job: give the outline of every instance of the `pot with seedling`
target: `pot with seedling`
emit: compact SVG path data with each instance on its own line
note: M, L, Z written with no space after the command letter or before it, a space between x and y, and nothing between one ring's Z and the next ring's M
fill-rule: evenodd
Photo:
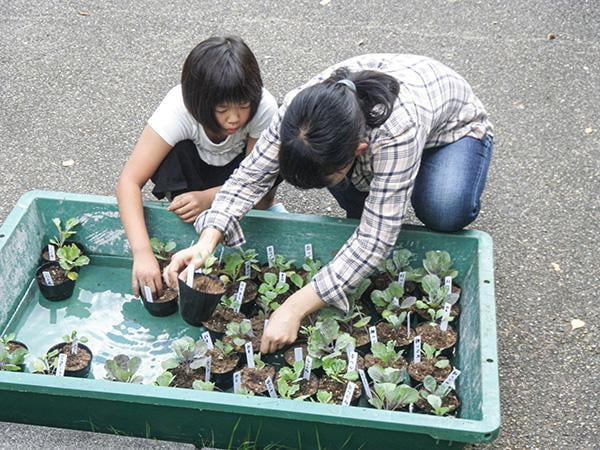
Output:
M421 283L421 289L425 292L426 296L415 302L416 310L417 314L424 320L435 320L442 317L440 312L446 302L451 305L450 315L454 320L459 316L460 310L457 304L459 298L459 294L455 292L449 294L449 289L437 275L429 274L422 278Z
M308 284L322 267L322 262L319 260L314 260L309 257L305 257L304 263L301 268L296 272L303 280L304 285Z
M220 303L215 309L213 314L206 320L202 322L202 326L208 330L213 341L222 338L224 335L228 324L232 322L241 322L246 318L243 314L235 311L237 301L234 296L222 296Z
M439 279L444 280L449 276L452 280L452 293L456 294L460 297L461 290L459 286L454 283L455 278L458 276L458 271L452 268L453 262L450 254L446 251L430 251L426 253L425 258L422 263L426 273L432 275L436 275Z
M208 351L212 359L212 367L211 369L212 377L217 387L223 390L231 388L233 380L232 379L233 373L236 369L240 360L240 355L233 351L233 346L217 339L214 343L214 348Z
M371 345L371 353L365 356L365 366L368 368L377 365L383 368L406 369L408 363L404 357L404 350L397 351L395 348L396 344L395 340L391 340L386 343L380 342L376 342Z
M52 220L59 234L49 239L49 244L43 247L41 251L41 257L44 262L56 261L56 251L66 245L74 245L78 247L81 254L85 254L85 249L83 245L79 243L68 240L77 233L74 230L80 223L78 219L74 218L68 218L63 229L60 218L53 218Z
M412 379L418 382L422 382L426 376L432 376L437 380L441 382L451 373L452 369L449 359L441 355L442 351L424 342L421 347L421 357L419 362L415 362L414 356L412 361L408 367L408 372Z
M254 302L258 294L257 286L244 272L244 260L241 253L235 252L226 255L223 259L223 266L220 277L226 287L226 295L235 297L238 292L242 295L240 289L243 289L243 295L238 309L245 315L250 315L254 307Z
M360 399L362 388L362 383L358 381L359 377L356 367L352 370L348 370L348 363L343 358L329 356L322 359L322 366L325 376L320 379L319 384L319 389L329 392L332 396L333 403L340 404L343 399L349 382L355 383L356 387L353 392L350 402L351 405L356 405Z
M89 263L89 258L81 253L80 249L74 243L60 247L56 252L58 261L45 263L36 270L36 279L41 293L47 300L54 301L64 300L68 298L72 295L78 275L79 269Z
M87 337L78 335L77 331L73 330L71 333L63 336L63 342L53 346L48 350L47 354L51 354L55 349L57 352L57 358L62 354L66 354L66 362L64 376L84 378L89 374L93 358L93 354L90 348L84 344L88 341Z
M287 297L290 287L288 283L284 281L279 281L279 277L272 273L265 273L263 281L258 288L259 298L257 301L262 311L265 312L265 305L268 303L270 311L276 309L280 304L284 302Z
M387 310L392 312L403 311L411 312L414 308L414 305L416 298L411 296L404 298L405 292L401 284L397 282L393 282L384 290L375 290L371 292L371 300L374 305L376 311L380 314Z
M241 374L240 389L237 393L244 393L251 392L251 395L266 395L267 389L265 382L267 378L274 379L276 371L274 367L262 361L260 353L253 355L254 367L252 368L247 366L241 369Z
M39 357L32 360L30 364L30 371L33 373L39 374L54 375L56 372L58 360L57 356L59 352L55 349L46 353L45 355Z
M415 330L416 335L421 336L422 342L426 343L436 348L442 350L443 354L449 355L453 353L453 349L457 341L457 332L447 323L452 321L453 317L449 315L447 317L443 309L437 310L438 311L432 309L428 311L431 313L431 321L418 325ZM438 324L437 319L442 322Z
M169 372L174 377L168 384L176 387L191 388L194 380L200 379L204 379L207 362L209 354L209 349L205 341L201 339L197 341L188 336L183 336L172 343L171 347L175 354L175 356L161 363L162 368ZM165 374L164 379L169 378Z
M203 321L208 320L213 313L221 297L225 292L225 287L222 281L213 274L214 266L218 259L214 255L210 255L205 261L199 273L195 273L193 266L191 264L183 273L187 280L178 279L180 299L179 305L182 318L189 324L193 326L201 326Z
M261 271L259 278L261 282L264 281L266 273L270 273L278 277L280 273L284 273L288 276L288 273L295 272L295 260L287 260L284 256L280 255L275 255L271 262L271 267L268 263L262 266Z
M170 372L172 371L167 370L162 373L157 377L153 383L154 386L165 387L171 387L175 379L175 376Z
M158 262L161 272L163 271L166 266L170 263L171 258L173 255L173 251L176 247L176 243L174 241L170 241L164 242L156 237L152 237L150 240L150 244L154 255Z
M286 399L303 400L313 396L317 391L319 387L319 382L317 377L312 372L304 371L304 361L296 361L292 367L284 367L279 370L276 377L275 384L278 393L282 398Z
M404 383L405 377L404 371L392 368L382 368L377 365L369 368L368 372L370 377L373 381L372 397L368 400L371 405L378 409L391 410L389 411L406 410L410 404L415 404L419 399L419 394L417 390Z
M259 264L258 257L258 252L254 249L238 249L239 253L242 258L243 262L243 271L244 275L249 277L252 280L256 282L261 272L261 268Z
M457 410L460 405L460 400L454 391L448 386L443 383L437 383L435 379L431 376L426 376L423 381L422 387L419 392L419 399L416 403L417 408L426 413L441 416L451 414Z
M192 384L192 389L201 391L205 391L209 392L214 391L215 387L215 383L208 381L199 380L195 380Z
M385 290L391 282L398 281L398 276L401 272L405 272L405 283L403 287L407 293L414 295L417 289L417 283L426 272L421 268L414 269L410 266L410 262L414 254L407 249L396 249L392 252L392 256L383 261L379 267L379 272L372 277L373 285L374 289L379 290Z
M380 339L385 342L392 340L396 342L396 347L406 347L413 341L416 334L407 321L408 315L406 311L397 312L397 314L385 309L382 314L383 320L377 323L376 327L378 339Z
M244 353L244 347L247 342L251 342L254 348L260 347L261 339L261 335L255 334L253 330L250 320L244 320L240 322L229 322L226 327L225 336L222 338L223 342L232 346L235 352L240 353Z
M130 358L128 355L120 354L106 361L104 366L107 373L106 378L110 381L115 381L136 384L141 384L143 381L143 377L135 375L141 364L141 359L137 357Z
M307 337L307 350L312 359L312 369L320 369L322 365L322 360L326 357L337 357L347 352L348 348L356 349L356 340L347 333L340 333L340 329L339 324L333 319L329 318L318 323L314 326L303 327L300 332Z
M15 336L14 334L9 334L0 338L0 371L24 371L25 367L25 359L28 353L28 348L24 343L14 340Z

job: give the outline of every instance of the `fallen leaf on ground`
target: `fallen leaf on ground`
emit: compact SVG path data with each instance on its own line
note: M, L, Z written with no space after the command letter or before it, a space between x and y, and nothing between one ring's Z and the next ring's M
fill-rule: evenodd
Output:
M325 5L329 4L331 0L321 0L320 3L320 5Z
M357 45L360 46L364 45L364 41L362 40L361 40L357 42Z
M62 166L65 167L70 167L74 165L75 163L75 161L71 159L70 159L62 162Z
M550 33L547 35L547 39L549 40L553 40L557 38L557 35L554 33Z
M552 264L551 262L551 265L554 270L554 271L559 272L561 271L561 269L559 265L559 264L553 262Z
M580 328L585 327L585 322L579 319L572 319L571 322L571 329L572 331L577 329Z
M85 11L80 11L77 13L81 16L89 16L90 14L89 12Z
M585 127L585 132L587 135L591 135L594 131L594 129L590 127L586 128Z

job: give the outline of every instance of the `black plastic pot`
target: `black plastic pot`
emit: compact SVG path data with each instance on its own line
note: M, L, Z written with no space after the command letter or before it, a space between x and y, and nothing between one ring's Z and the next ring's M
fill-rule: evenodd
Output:
M75 281L67 279L66 281L60 284L56 284L53 286L49 286L45 284L42 274L43 271L46 271L52 267L59 267L58 262L48 262L39 267L36 271L36 280L42 294L47 300L54 301L60 301L69 298L73 293L75 286Z
M182 280L178 278L179 292L180 313L185 322L193 326L202 326L202 322L207 320L211 317L225 290L223 287L223 293L215 294L204 293L191 288ZM195 275L198 276L207 276L205 275Z
M29 348L24 343L19 341L13 340L14 341L9 341L9 343L15 344L22 348L23 348L28 351L29 351ZM25 363L21 364L19 364L18 367L19 367L21 372L24 372L25 370Z
M233 373L238 370L241 364L242 358L238 356L238 361L236 365L228 372L222 373L215 373L214 370L211 374L211 378L215 384L215 386L224 391L232 388L233 384Z
M65 241L64 245L68 245L75 244L79 249L82 255L86 253L86 251L85 247L81 244L77 242L71 241ZM47 251L48 245L48 244L41 248L40 257L44 262L51 262L45 257L44 252ZM56 251L57 249L58 251L58 246L54 245Z
M147 311L153 316L159 317L163 317L168 316L173 314L177 311L178 307L178 297L176 297L172 300L167 302L148 302L143 294L141 297L144 305Z
M74 377L85 378L89 373L91 368L91 364L93 360L93 354L89 347L83 344L79 343L78 345L79 349L78 352L83 350L90 354L91 358L87 366L81 369L72 371L65 369L65 376ZM66 345L70 346L71 344L64 343L60 343L51 347L47 352L48 354L54 350L60 350Z

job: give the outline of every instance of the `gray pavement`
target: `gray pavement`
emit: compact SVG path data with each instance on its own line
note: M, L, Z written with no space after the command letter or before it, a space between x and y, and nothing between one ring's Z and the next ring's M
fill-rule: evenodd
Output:
M495 242L495 254L503 428L500 438L488 448L597 448L600 359L598 341L600 270L597 260L599 224L600 159L600 13L594 1L532 0L526 2L474 1L333 1L321 6L319 0L287 2L273 1L205 2L189 1L90 2L5 0L0 3L0 177L0 220L4 219L21 194L33 188L113 195L117 176L147 118L168 89L177 82L184 57L195 44L211 34L234 32L244 37L258 57L267 86L280 100L286 92L329 64L363 52L399 52L425 54L446 62L469 80L491 114L496 127L495 157L484 197L483 213L472 227L490 232ZM178 444L12 424L0 423L0 447L11 448L184 448ZM326 192L300 193L286 186L279 195L290 211L339 216L341 212ZM571 332L570 319L582 319L586 326ZM74 167L63 167L61 161L74 159Z

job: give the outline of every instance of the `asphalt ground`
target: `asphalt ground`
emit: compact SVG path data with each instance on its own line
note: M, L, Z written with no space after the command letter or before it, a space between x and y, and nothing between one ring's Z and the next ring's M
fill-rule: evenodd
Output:
M483 211L472 227L488 232L494 238L498 337L502 407L502 434L489 448L598 448L599 358L598 340L600 271L598 252L600 173L600 13L594 1L534 0L525 2L477 1L332 1L322 6L319 1L202 2L186 1L43 1L4 0L0 2L0 193L0 220L4 219L24 191L39 189L113 195L118 174L147 118L171 86L177 83L184 58L195 44L212 34L236 33L242 36L257 55L266 85L277 98L332 63L360 53L393 52L424 54L442 60L467 78L489 111L496 130L495 154L483 200ZM14 424L0 423L0 448L184 448L180 444ZM290 211L339 216L341 212L328 192L299 192L285 185L278 196ZM584 327L572 331L571 319L584 320ZM72 167L61 166L68 159L75 160ZM408 222L419 223L412 215Z

